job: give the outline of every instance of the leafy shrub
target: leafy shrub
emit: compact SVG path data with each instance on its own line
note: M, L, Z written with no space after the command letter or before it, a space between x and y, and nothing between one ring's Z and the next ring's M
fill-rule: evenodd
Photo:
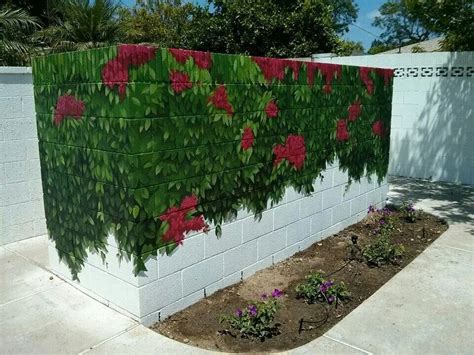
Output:
M379 266L386 263L396 263L402 256L404 252L404 248L402 244L393 243L390 236L395 228L392 212L389 208L385 207L382 209L377 209L370 205L368 214L372 215L374 222L374 226L371 232L375 235L373 241L366 246L363 250L363 255L366 259L369 265Z
M400 207L400 212L404 218L406 220L411 223L414 223L418 217L420 210L416 210L413 203L411 202L403 202L401 208Z
M227 322L232 329L238 330L242 337L248 338L250 337L262 339L269 337L278 333L278 325L273 323L275 315L279 309L280 305L277 299L283 295L282 290L275 289L270 296L262 293L262 300L258 302L254 302L243 309L237 309L234 314L221 316L220 322Z
M348 292L344 283L342 282L336 283L332 280L326 280L321 272L312 272L306 276L305 281L297 285L296 289L297 297L299 298L303 298L309 303L321 302L322 303L332 304L336 301L345 299L350 297L350 293Z
M404 252L404 248L402 244L396 244L391 241L389 234L381 234L376 237L374 241L364 248L363 254L367 261L369 265L374 265L379 266L383 264L391 262L395 263L402 257Z

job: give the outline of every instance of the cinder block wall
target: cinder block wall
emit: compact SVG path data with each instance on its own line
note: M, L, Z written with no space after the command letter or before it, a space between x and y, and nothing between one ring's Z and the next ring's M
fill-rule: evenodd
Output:
M283 201L264 212L261 220L256 220L253 215L243 211L239 212L236 219L222 225L222 236L217 239L213 228L207 234L195 233L188 236L183 244L170 256L152 256L146 262L147 272L134 277L133 272L133 263L127 258L119 260L120 251L113 235L108 238L108 251L104 262L99 254L89 254L80 275L80 282L72 280L71 274L65 262L60 261L54 242L49 245L50 266L57 273L93 297L146 325L151 325L217 291L249 277L258 271L287 258L294 254L364 218L370 205L380 207L384 206L389 187L385 179L380 185L374 175L371 179L363 178L360 183L354 183L346 190L348 177L335 163L323 172L324 179L315 184L315 192L310 196L299 195L293 188L287 189Z
M225 286L235 282L296 252L362 218L370 204L381 205L385 199L390 137L390 118L393 70L355 67L132 45L119 46L35 58L33 68L41 166L47 222L51 240L51 265L54 270L144 323L156 321ZM345 188L349 180L353 183L346 193ZM254 220L254 214L262 216L261 220Z
M39 158L32 83L31 68L0 67L0 245L40 235L46 234Z
M438 52L440 53L386 54L318 59L318 62L382 67L394 69L394 74L391 139L389 174L469 184L474 184L474 100L474 52Z

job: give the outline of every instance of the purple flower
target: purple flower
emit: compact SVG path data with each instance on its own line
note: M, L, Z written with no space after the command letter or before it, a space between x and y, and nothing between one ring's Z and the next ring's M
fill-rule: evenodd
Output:
M322 293L326 293L329 289L334 283L331 281L327 281L323 282L320 286L320 292Z
M278 298L282 296L283 294L283 292L282 291L278 289L274 289L274 291L272 293L272 297L274 298Z
M328 303L331 304L334 302L335 298L334 296L330 296L328 299Z
M243 314L241 309L239 308L238 308L235 313L237 317L241 318Z
M368 214L371 213L375 212L376 210L376 208L372 205L370 205L368 209Z
M385 224L385 220L383 219L381 219L380 222L381 225L384 225Z
M261 294L261 298L264 300L268 298L268 295L266 293L262 293L264 294Z
M251 316L253 317L257 315L257 307L254 305L249 305L248 308L248 310Z

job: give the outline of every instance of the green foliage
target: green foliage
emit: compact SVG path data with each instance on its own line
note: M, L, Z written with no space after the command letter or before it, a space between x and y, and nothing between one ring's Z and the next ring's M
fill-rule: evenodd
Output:
M167 1L157 0L147 1L139 0L133 8L122 8L120 12L120 24L123 34L122 40L126 43L154 43L163 47L190 48L194 43L195 31L195 27L199 18L207 14L206 10L189 2L183 2L180 0L173 0Z
M280 307L279 303L276 296L271 296L271 297L264 295L262 301L254 302L243 309L237 309L235 313L231 315L223 315L219 318L221 323L227 323L232 329L237 330L242 337L249 338L257 338L262 339L278 334L278 324L274 324L274 318Z
M432 32L428 30L422 25L418 19L413 16L408 10L404 2L396 1L390 1L383 3L379 9L380 16L376 16L373 22L373 26L380 27L383 31L380 36L384 40L384 44L393 47L398 47L418 42L424 41L430 38Z
M411 16L421 23L423 26L431 31L438 33L444 36L443 43L443 50L452 51L470 51L474 50L474 8L472 0L402 0L403 3L407 8Z
M391 44L387 44L382 41L378 40L373 40L370 49L368 50L368 54L372 54L372 55L384 52L398 47L397 45Z
M294 1L258 0L254 1L240 0L231 1L225 0L215 0L210 2L214 10L206 16L201 16L194 28L195 42L192 47L198 49L227 53L239 53L265 56L286 57L306 57L314 53L331 52L337 45L337 34L345 32L349 24L355 20L356 14L356 8L351 0L298 0Z
M117 0L53 0L51 6L51 14L53 24L36 33L36 37L42 40L46 45L48 51L59 52L98 47L117 43L120 37L120 28L116 19L119 7Z
M296 288L297 297L305 299L309 303L314 303L318 302L331 304L335 303L337 304L338 300L343 300L350 297L350 293L343 282L334 283L334 281L325 279L322 272L312 272L305 277L305 281L297 285Z
M356 181L368 174L376 174L380 180L387 174L392 87L377 71L371 71L369 75L374 84L374 92L370 96L357 67L342 67L340 76L333 79L331 93L324 93L326 78L316 69L313 86L308 83L308 63L301 63L297 78L289 67L283 69L283 78L267 80L261 69L251 57L233 55L209 54L212 64L207 68L198 67L192 57L179 63L167 48L156 49L154 58L142 65L124 66L126 73L120 73L113 67L112 78L129 76L122 96L117 86L111 87L103 82L103 74L107 66L117 60L119 49L114 47L37 57L33 62L34 84L44 197L48 230L60 253L76 276L89 252L107 252L107 235L113 234L120 251L134 261L137 273L145 270L145 260L151 255L173 252L180 241L164 239L171 226L160 218L171 208L178 208L185 198L195 194L198 200L197 208L189 211L188 220L203 216L208 223L219 225L235 216L239 210L245 209L259 215L270 205L280 201L288 187L307 194L313 192L313 184L327 165L338 159L341 168L347 171L350 179ZM286 159L275 165L275 148L285 144L289 134L304 137L305 146L304 163L299 170ZM59 125L53 122L59 98L66 95L83 103L84 111L80 117L66 116ZM358 99L362 108L359 118L348 123L349 141L336 140L337 121L348 116L348 107ZM233 111L231 115L213 105L210 98L223 83ZM189 78L185 91L174 92L170 78L172 72L186 73ZM241 143L244 129L251 127L255 141L249 150L244 150ZM383 137L376 136L371 129L375 121L382 121L386 131ZM278 105L277 117L270 118L264 110L271 100Z
M344 56L359 55L364 53L364 48L361 42L357 42L345 40L339 40L338 43L335 53L339 56Z
M9 7L2 7L0 10L0 65L26 65L29 61L29 56L35 51L35 42L30 38L33 32L40 27L39 20L35 17L31 16L25 11L21 9L16 9Z
M384 208L380 210L376 210L371 206L368 213L372 215L374 227L373 232L374 236L372 241L363 249L363 254L369 265L378 266L388 263L397 263L404 254L404 248L402 244L393 243L391 239L392 232L395 228L394 223L394 218L391 211L387 208Z
M391 240L389 234L380 234L374 238L374 241L367 246L363 251L363 254L367 261L369 265L380 266L387 263L395 263L403 256L404 252L404 248L402 244L394 244Z
M418 218L421 211L422 210L419 210L415 209L414 204L411 202L403 201L402 205L400 208L400 212L405 220L406 220L411 223L414 223L417 219Z

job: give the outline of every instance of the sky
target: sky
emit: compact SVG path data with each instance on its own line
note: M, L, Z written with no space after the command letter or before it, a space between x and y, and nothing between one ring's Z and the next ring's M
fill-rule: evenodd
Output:
M343 38L354 41L361 41L367 51L368 50L373 40L381 33L380 29L376 28L371 25L374 18L378 13L378 9L386 0L355 0L355 2L359 8L358 18L355 24L350 26L350 30ZM135 2L135 0L120 0L125 5L132 6ZM206 3L206 0L188 0L198 4L202 4Z

